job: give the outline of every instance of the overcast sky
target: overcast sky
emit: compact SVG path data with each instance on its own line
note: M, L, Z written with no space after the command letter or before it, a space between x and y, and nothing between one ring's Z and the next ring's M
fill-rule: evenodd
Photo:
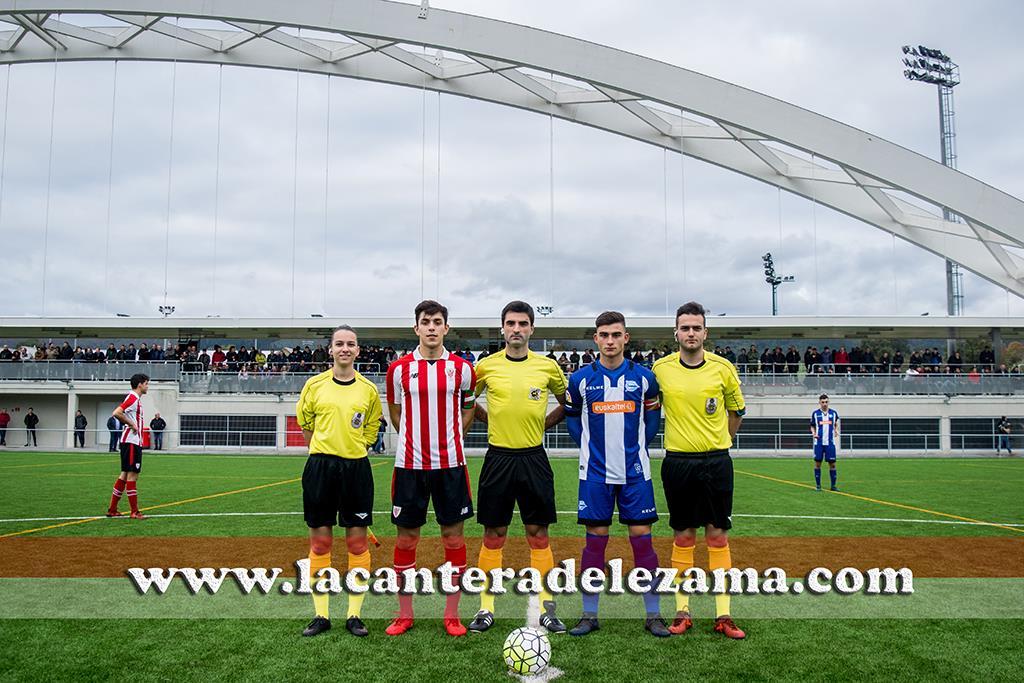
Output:
M451 96L351 80L254 69L159 63L120 63L107 62L58 64L40 64L0 69L0 98L6 93L0 228L4 264L0 315L155 315L165 296L180 316L406 316L422 295L440 298L456 316L489 316L514 297L555 307L555 315L589 315L613 307L630 314L659 314L696 298L719 314L770 314L770 288L763 282L760 255L771 250L780 273L798 278L780 289L782 314L943 314L946 306L943 260L865 224L730 172L604 132L519 111ZM855 126L923 154L938 157L936 87L904 80L901 44L938 46L959 63L963 82L955 90L959 170L1018 197L1024 197L1024 134L1019 124L1024 78L1019 32L1024 23L1024 4L1017 2L757 2L490 1L434 0L432 6L520 23L635 52L747 87ZM1024 302L970 274L964 275L967 315L1024 315ZM554 252L550 251L551 155L554 160ZM429 236L422 273L419 241L422 222Z

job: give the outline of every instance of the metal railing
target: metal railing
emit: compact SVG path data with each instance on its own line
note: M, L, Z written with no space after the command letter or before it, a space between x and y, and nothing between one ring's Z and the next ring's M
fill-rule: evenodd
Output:
M230 373L200 373L182 372L179 376L179 391L184 394L296 394L300 393L306 381L317 373L266 373L250 374L246 377ZM383 392L385 375L367 373L363 376L377 384L378 388Z
M879 362L866 363L862 362L826 363L816 363L807 368L803 361L793 364L785 361L780 363L774 361L762 362L733 363L741 375L754 374L797 375L814 374L901 374L909 367L904 358L899 364ZM992 364L971 363L964 361L957 366L964 375L973 368L982 373L995 374L1000 371L1000 366ZM947 368L947 363L918 362L913 365L917 367L923 367L928 371Z
M43 381L126 381L138 372L146 374L153 380L177 380L179 370L177 361L96 362L47 360L34 360L23 362L0 362L0 380Z
M144 373L159 381L178 381L181 394L298 394L306 380L317 372L276 372L184 371L188 364L181 365L176 361L155 361L99 363L43 360L39 361L0 363L0 381L127 381L135 373ZM802 396L826 393L833 395L1005 395L1024 394L1024 374L929 373L911 376L905 373L828 373L794 374L783 372L741 372L744 394L748 396ZM357 369L382 389L386 378L378 363L358 363Z
M802 376L786 374L761 373L742 375L744 396L807 395L822 393L833 395L1009 395L1024 393L1024 375L989 375L969 376L962 374L928 374L916 375L894 374L815 374Z

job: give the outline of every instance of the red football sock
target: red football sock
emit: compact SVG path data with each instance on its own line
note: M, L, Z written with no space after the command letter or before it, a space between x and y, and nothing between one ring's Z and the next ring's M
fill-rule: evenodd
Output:
M130 504L131 512L134 513L138 513L139 511L137 499L136 481L127 481L126 492Z
M116 512L126 484L126 481L121 479L117 479L114 484L110 505L108 509L111 512Z
M467 551L464 543L460 547L454 548L445 548L445 561L451 563L455 569L453 576L453 582L457 587L461 577L461 573L465 570L467 562ZM446 596L445 618L458 618L458 612L459 602L461 595L461 590Z
M401 549L396 546L394 550L394 566L395 570L400 576L405 569L415 569L416 563L416 551L415 547L408 549ZM399 608L399 616L406 618L413 618L413 595L400 592L398 596Z

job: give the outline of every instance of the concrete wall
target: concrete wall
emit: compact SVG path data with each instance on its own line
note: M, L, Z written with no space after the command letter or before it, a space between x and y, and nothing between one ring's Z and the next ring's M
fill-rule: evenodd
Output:
M73 443L72 427L75 409L81 409L89 421L87 447L103 449L107 446L106 418L130 389L126 382L1 382L0 387L0 404L12 414L12 428L8 434L8 445L15 447L23 446L25 434L22 421L27 407L32 406L40 417L39 448L71 447ZM1024 418L1024 396L847 396L832 396L832 406L844 417L931 417L940 419L941 450L950 451L950 419L960 417L995 417L1005 415L1018 420ZM273 415L276 419L279 445L285 444L286 417L294 414L297 395L217 395L179 394L177 382L152 382L143 402L146 424L158 411L167 422L166 448L178 447L179 414L223 415ZM806 418L817 406L817 395L798 397L749 397L747 417L780 418ZM388 432L389 442L394 436L393 425Z
M32 407L39 420L37 431L38 448L59 448L65 445L65 431L67 427L67 393L53 394L10 393L2 392L0 396L0 406L4 407L11 416L11 421L7 433L6 442L9 447L22 447L26 441L26 432L23 420L28 408Z

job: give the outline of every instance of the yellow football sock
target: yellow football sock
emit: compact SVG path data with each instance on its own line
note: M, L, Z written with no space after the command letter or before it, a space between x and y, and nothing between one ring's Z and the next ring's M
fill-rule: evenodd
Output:
M482 544L479 553L477 566L482 570L489 575L490 571L494 569L501 569L503 560L503 552L502 548L491 549ZM493 613L495 612L495 595L486 590L480 594L480 609ZM489 589L492 583L489 577L486 582L486 587Z
M348 570L351 571L356 568L361 568L370 571L371 567L371 558L369 550L366 550L357 556L349 552L347 556L348 564ZM365 593L349 593L348 598L348 617L360 617L361 608L365 597ZM368 582L361 580L355 581L360 585L366 585Z
M672 549L671 560L672 567L677 571L677 577L675 582L678 586L684 579L684 572L694 567L694 546L683 547L673 543ZM689 595L682 591L680 591L675 594L676 612L689 611Z
M531 566L538 570L542 579L542 588L539 597L543 609L543 601L551 601L553 598L549 591L543 587L547 574L553 569L554 565L553 553L550 546L542 549L535 549L531 548L530 555Z
M315 610L315 614L329 619L329 594L316 592L315 587L317 580L317 572L331 565L331 552L321 555L314 554L311 550L309 554L310 567L309 571L311 587L314 587L313 598Z
M709 547L709 567L712 572L716 569L728 569L732 567L730 548L728 545L722 547ZM716 617L730 614L730 604L731 596L727 593L715 595L716 607Z

